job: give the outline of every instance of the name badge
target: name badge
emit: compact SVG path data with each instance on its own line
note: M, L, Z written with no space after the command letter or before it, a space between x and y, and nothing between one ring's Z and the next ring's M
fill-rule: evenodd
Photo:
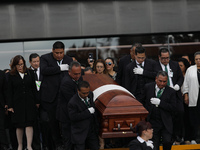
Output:
M41 81L34 81L36 82L36 86L38 91L40 90Z
M170 69L169 73L169 77L173 78L171 77L173 77L173 73L171 69Z

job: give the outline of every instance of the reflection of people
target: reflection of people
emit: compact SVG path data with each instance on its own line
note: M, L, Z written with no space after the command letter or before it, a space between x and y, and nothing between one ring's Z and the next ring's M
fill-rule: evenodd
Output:
M168 76L166 72L164 71L159 71L157 74L155 82L146 84L145 87L144 97L143 102L145 107L149 112L147 119L151 124L153 128L154 132L153 133L153 141L155 150L159 150L160 142L161 137L162 137L163 149L166 150L171 150L172 142L173 124L172 120L173 112L175 111L176 107L176 92L171 87L167 86L167 82Z
M94 67L94 73L97 74L107 74L107 70L106 68L105 61L103 59L99 59L95 62Z
M114 79L112 80L116 80L117 73L118 72L114 71L114 65L115 67L114 60L112 57L107 57L105 60L106 66L108 73L108 75L112 78Z
M200 121L199 117L200 113L200 98L199 94L200 76L200 51L199 51L194 54L195 63L196 64L189 67L186 72L182 90L182 92L184 95L184 100L187 105L188 105L189 109L189 116L190 126L193 128L190 128L191 138L192 141L191 142L192 144L196 144L197 133L199 125L200 125Z
M70 62L72 62L72 58L66 55L64 55L64 51L65 47L63 43L59 41L58 41L53 44L52 52L47 54L42 55L40 61L41 73L43 76L43 80L41 84L41 105L48 114L49 121L49 125L51 132L53 140L53 142L52 142L56 147L57 150L59 148L62 149L62 141L59 128L59 123L56 119L56 111L58 99L58 94L61 80L67 73Z
M71 132L72 142L74 145L74 150L85 150L85 146L86 144L89 146L90 150L99 150L98 130L98 123L95 110L95 105L93 101L93 94L90 90L90 86L88 82L87 81L83 81L78 83L78 93L73 96L70 100L68 104L68 108L70 120L71 120Z
M32 150L31 143L32 145L33 131L33 126L36 116L36 104L38 105L39 103L36 98L36 87L35 83L34 74L32 70L28 70L26 67L25 61L23 57L19 55L18 55L14 57L13 62L11 66L11 69L9 77L8 86L8 105L9 109L8 110L12 112L12 121L14 124L16 128L16 132L18 143L18 150L22 150L23 144L23 132L25 127L25 129L27 140L27 149Z
M154 148L153 143L150 139L152 139L153 135L153 131L152 127L150 123L145 121L141 121L136 125L135 130L137 131L134 131L138 134L137 139L132 140L129 144L129 149L132 150L152 150Z

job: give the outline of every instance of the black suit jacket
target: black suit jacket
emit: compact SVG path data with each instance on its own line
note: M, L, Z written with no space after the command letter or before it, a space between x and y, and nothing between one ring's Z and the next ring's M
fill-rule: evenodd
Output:
M125 85L125 70L127 65L132 62L131 59L131 55L130 54L125 56L124 56L121 58L120 59L118 66L118 70L116 78L116 82L120 85L124 87Z
M173 84L174 85L178 84L180 88L180 90L176 92L176 94L177 100L176 98L177 111L181 111L182 112L184 111L183 104L183 99L181 91L181 87L183 83L184 79L182 72L178 63L174 61L170 60L169 65L170 69L172 70L173 74L172 80ZM161 70L162 70L162 68L159 61L156 64L156 68L157 72Z
M90 113L86 104L79 98L78 93L74 95L69 102L68 105L69 116L71 121L71 131L72 143L77 144L84 144L87 137L89 131L92 127L90 126L93 126L95 130L95 134L97 135L98 131L98 124L96 114L96 112L93 114ZM96 108L95 107L95 105L93 101L93 94L94 93L90 92L88 97L90 98L89 103L90 101L90 107ZM92 121L92 125L91 123Z
M41 56L40 61L41 74L43 75L43 79L41 85L41 100L45 102L51 103L57 100L58 93L60 85L60 83L63 77L66 75L67 71L61 71L59 65L58 67L57 61L58 60L54 59L52 52ZM68 64L68 65L72 62L72 58L68 56L65 55L63 59L62 64Z
M70 120L68 114L68 110L67 106L69 101L77 92L77 84L72 79L67 72L67 75L62 79L59 92L58 101L56 117L59 121L64 122L70 122ZM83 80L81 76L78 81L79 81L79 82Z
M7 102L6 101L6 92L7 86L5 74L4 72L0 70L0 109L4 109Z
M138 82L137 83L138 79L138 76L142 76L146 85L146 83L154 82L155 80L156 74L155 65L155 61L150 59L145 59L144 64L144 70L143 75L134 74L133 70L136 66L137 68L136 61L134 61L127 65L125 73L125 88L130 91L134 96L136 91L136 90Z
M164 125L167 130L172 134L173 128L172 116L174 111L176 110L176 94L175 90L171 88L168 86L165 87L165 89L162 94L160 98L161 101L159 106L157 107L153 104L151 104L150 99L154 97L155 98L156 96L155 91L155 87L156 83L154 81L153 83L149 83L145 85L145 91L143 100L144 106L149 112L147 119L149 121L150 121L153 127L158 125L159 124L154 124L156 113L156 109L158 109L160 111L160 115L162 119L157 121L163 122Z
M148 146L147 146L146 142L140 143L141 142L137 140L139 139L136 139L132 140L129 144L129 150L152 150L152 148Z

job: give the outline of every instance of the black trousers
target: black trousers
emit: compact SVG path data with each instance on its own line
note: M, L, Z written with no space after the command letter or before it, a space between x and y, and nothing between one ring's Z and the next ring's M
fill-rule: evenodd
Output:
M74 144L74 150L85 150L85 146L87 145L88 146L90 150L99 150L99 140L98 135L94 132L96 131L91 130L93 131L89 131L88 135L84 144Z
M172 142L172 134L168 131L167 130L164 125L161 121L157 121L153 120L153 121L150 120L151 125L152 123L153 131L153 138L152 138L154 146L154 150L159 150L160 143L162 142L163 145L163 150L171 150ZM161 140L162 138L162 141Z
M69 122L63 122L61 123L62 133L62 137L63 135L65 149L70 150L72 149L71 134L71 123Z
M39 116L39 110L37 110L37 117L34 123L33 128L33 139L32 146L34 150L41 150L41 144L40 135L40 131Z
M57 101L50 103L49 103L42 101L41 103L42 107L41 105L42 109L43 109L47 112L48 116L48 121L47 119L48 125L48 126L50 130L52 137L54 145L57 147L61 145L62 145L62 139L61 135L60 128L58 120L56 120L56 115Z

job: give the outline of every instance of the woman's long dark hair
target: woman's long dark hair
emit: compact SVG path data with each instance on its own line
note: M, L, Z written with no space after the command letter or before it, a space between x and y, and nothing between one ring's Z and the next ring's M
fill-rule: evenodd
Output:
M26 72L27 69L25 60L24 59L21 55L16 55L13 59L11 66L11 70L10 73L11 75L15 75L17 72L17 67L16 67L18 64L20 60L22 60L24 64L23 68L23 72Z

